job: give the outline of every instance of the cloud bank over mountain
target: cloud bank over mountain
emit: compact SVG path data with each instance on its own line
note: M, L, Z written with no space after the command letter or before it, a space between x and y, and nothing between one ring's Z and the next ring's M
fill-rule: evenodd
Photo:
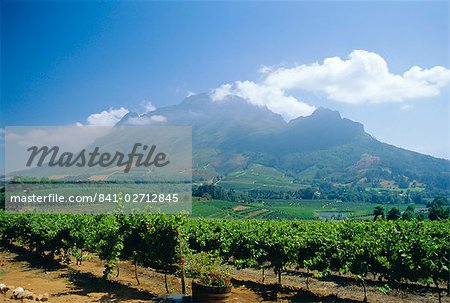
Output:
M377 53L361 50L353 50L345 60L338 57L331 57L324 59L322 63L303 64L292 67L274 68L264 66L260 71L264 76L263 80L259 83L247 80L224 84L213 90L211 94L213 99L217 101L223 100L228 95L237 95L256 105L264 105L274 112L280 114L287 120L301 116L309 116L316 108L303 100L299 100L296 96L302 92L315 93L322 97L332 101L351 104L380 103L394 102L405 103L414 99L431 97L439 95L442 88L450 84L450 70L441 66L437 66L427 69L415 65L401 75L391 73L385 59Z
M146 101L141 103L141 107L144 109L144 113L146 113L151 112L156 110L156 108L150 101Z
M129 110L123 107L121 107L118 109L110 108L99 113L95 113L88 116L87 121L89 125L104 126L110 126L114 125L118 122L119 122L121 118L129 112Z
M450 70L442 66L435 66L427 69L417 66L413 66L402 74L395 74L391 72L385 59L379 54L363 50L353 50L347 58L333 57L325 58L322 63L317 62L289 67L280 67L276 68L264 66L258 71L263 75L262 81L241 80L223 84L214 89L210 93L212 100L218 102L226 101L228 96L233 95L241 97L250 103L259 106L264 106L273 112L279 114L287 121L294 119L300 116L310 116L317 107L304 100L299 99L298 95L305 93L312 93L331 101L356 105L361 104L402 103L401 109L409 109L411 100L436 96L440 94L442 89L450 83ZM91 114L87 119L88 125L114 125L125 115L130 111L126 107L121 107L117 109L111 108L102 112ZM153 116L151 117L137 117L134 122L138 125L167 121L165 116ZM157 109L151 102L142 102L141 106L146 114Z
M299 100L296 97L287 95L282 89L272 86L268 86L264 84L259 84L252 81L237 81L233 84L225 84L212 91L211 96L214 101L221 101L225 100L225 97L231 95L235 95L245 99L249 102L253 104L266 107L275 113L282 115L285 120L290 120L302 116L308 116L313 113L316 108L313 106Z
M124 116L130 112L127 108L121 107L117 109L113 108L89 115L86 120L88 125L99 126L113 126L117 124ZM148 117L144 115L156 110L157 108L149 101L145 101L140 103L140 107L143 109L143 113L134 118L130 122L130 124L135 125L146 125L151 124L154 122L166 122L165 116L155 115ZM77 122L76 125L83 125L83 123Z
M269 86L278 88L284 91L300 90L323 93L328 99L340 102L357 104L364 103L403 102L411 99L435 96L440 94L440 90L450 82L450 70L438 65L429 69L424 69L418 66L413 66L401 75L394 74L390 72L386 61L378 54L362 50L354 50L345 61L338 57L326 58L322 64L318 63L297 66L292 68L281 68L268 72L264 83Z

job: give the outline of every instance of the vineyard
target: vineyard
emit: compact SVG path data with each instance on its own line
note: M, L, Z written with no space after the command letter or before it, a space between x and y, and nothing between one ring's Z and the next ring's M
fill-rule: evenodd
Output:
M271 269L277 274L279 284L283 284L283 274L286 270L311 271L318 278L339 274L352 274L360 284L366 301L367 297L365 289L367 278L376 279L392 287L402 283L433 285L438 289L449 282L450 221L390 221L362 222L344 221L340 222L268 221L248 220L244 221L191 219L186 216L150 215L16 215L0 212L0 238L4 245L11 244L19 245L47 257L51 256L66 262L74 258L81 263L85 252L95 253L105 262L104 277L120 274L119 261L129 261L133 264L159 270L167 274L184 275L183 263L196 253L203 252L212 253L236 268L250 268L265 271ZM438 290L440 302L442 294ZM139 282L138 274L135 279Z

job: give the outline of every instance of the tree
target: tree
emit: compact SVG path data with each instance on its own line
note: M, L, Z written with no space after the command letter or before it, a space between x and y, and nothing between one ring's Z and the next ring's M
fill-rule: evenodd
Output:
M315 191L310 187L307 188L299 190L299 191L301 195L302 199L313 199L314 197Z
M396 220L400 218L401 216L400 210L396 207L392 207L389 211L386 217L387 220Z
M374 218L373 220L375 221L379 218L377 217L381 217L381 219L384 219L384 208L381 206L376 206L373 211Z
M442 197L436 197L432 202L427 205L429 209L428 212L429 219L432 220L446 219L449 218L450 214L450 209L447 205L448 205L448 202L446 198Z
M0 188L0 210L5 210L5 188L4 186Z
M414 203L418 204L422 204L423 203L423 199L421 194L417 192L413 192L410 197L411 197L411 199Z
M207 192L203 194L202 197L203 198L205 198L207 200L211 200L212 198L212 196L208 193Z
M426 217L424 213L420 212L421 213L418 213L417 217L416 217L418 221L424 221Z
M402 219L407 220L411 220L415 218L416 216L414 212L414 208L412 206L408 206L406 210L404 211L402 215Z

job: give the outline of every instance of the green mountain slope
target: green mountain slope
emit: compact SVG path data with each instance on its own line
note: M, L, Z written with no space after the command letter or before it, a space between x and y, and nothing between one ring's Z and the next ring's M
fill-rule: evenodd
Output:
M323 108L317 109L311 116L298 118L286 123L281 116L263 107L255 106L236 96L231 96L220 102L212 101L208 94L199 94L187 98L178 105L162 108L142 116L135 114L128 114L118 124L135 124L143 122L158 125L193 125L193 150L194 180L209 180L219 175L224 176L223 184L239 184L240 173L252 177L251 171L263 167L270 178L268 184L285 185L289 188L293 184L312 184L316 182L329 182L345 186L402 188L423 187L445 189L450 188L450 161L413 152L380 142L365 132L362 124L341 117L338 112ZM152 121L153 116L164 116L163 121Z

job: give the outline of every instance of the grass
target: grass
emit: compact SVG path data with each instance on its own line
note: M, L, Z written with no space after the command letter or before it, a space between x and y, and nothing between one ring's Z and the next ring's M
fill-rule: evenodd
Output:
M193 197L193 217L220 218L233 218L242 219L249 218L249 214L263 210L265 211L251 217L255 219L275 219L279 220L286 219L320 219L320 214L324 217L328 217L333 215L337 216L340 214L351 214L356 217L363 219L370 219L374 208L380 205L366 202L344 202L329 200L269 200L259 203L252 203L248 204L219 200L209 200ZM410 205L416 208L424 207L423 205L409 204L391 204L387 205L382 205L386 211L395 206L403 211ZM232 210L239 205L249 207L241 210Z
M373 187L369 188L366 188L366 191L375 191L379 192L386 191L392 191L400 193L413 192L421 192L425 190L425 188L421 187L402 188L396 188L378 187Z
M219 218L234 217L238 213L233 214L232 208L236 206L240 204L239 203L221 200L207 200L193 197L193 206L192 204L193 212L193 216L197 217L214 218Z
M239 171L226 176L218 182L218 185L227 189L244 190L246 191L255 189L276 190L296 190L307 187L305 185L297 184L293 182L294 179L273 168L257 164L255 164L248 169L243 171Z

